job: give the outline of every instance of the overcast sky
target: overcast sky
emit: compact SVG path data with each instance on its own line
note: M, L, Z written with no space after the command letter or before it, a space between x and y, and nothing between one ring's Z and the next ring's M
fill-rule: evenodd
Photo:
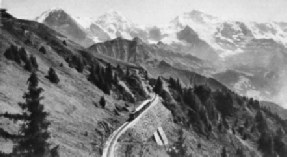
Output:
M76 16L97 17L111 9L119 12L132 21L139 24L150 24L155 25L167 23L172 19L184 12L188 12L192 10L199 10L208 14L219 17L223 19L239 20L258 21L262 22L267 21L283 21L287 22L287 0L0 0L1 7L7 8L10 13L19 18L32 19L39 15L43 12L53 7L60 7Z

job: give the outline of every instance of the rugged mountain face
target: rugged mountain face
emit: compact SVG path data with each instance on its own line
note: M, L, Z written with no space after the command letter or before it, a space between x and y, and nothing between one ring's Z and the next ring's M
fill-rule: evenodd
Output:
M263 98L274 98L282 91L281 87L286 85L281 82L285 78L279 74L286 70L284 64L287 63L286 57L287 31L287 24L283 22L275 22L263 23L251 22L231 21L223 20L217 17L212 16L199 11L193 10L194 11L184 13L171 20L171 22L163 26L143 27L132 22L116 11L110 11L96 19L88 18L72 18L73 23L76 23L80 31L72 31L72 35L76 32L79 37L87 37L97 43L102 43L93 45L90 49L95 52L107 55L121 60L133 62L142 62L148 59L156 59L163 60L176 67L198 72L205 75L215 77L230 88L237 91L241 94L252 93L251 95ZM230 82L224 82L229 73L228 70L238 72L238 77ZM60 22L53 28L58 29L68 36L69 32L60 30L65 30L67 26ZM236 87L248 78L250 85L246 86L244 91L241 91ZM134 46L135 42L129 42L121 39L126 39L131 40L136 37L140 38L144 43ZM198 63L186 56L192 56L204 61L205 63ZM272 79L265 77L267 74L272 74ZM151 43L158 43L156 46ZM50 21L48 17L46 21ZM213 67L211 71L209 67ZM248 76L244 76L247 72Z
M97 53L99 53L107 55L114 58L122 60L128 62L134 62L132 63L142 62L147 59L149 58L149 51L145 50L145 45L139 38L135 38L131 41L129 40L123 39L120 37L119 37L114 40L109 41L102 43L96 44L91 46L89 49Z
M38 22L43 23L53 29L63 34L75 42L80 44L84 46L88 46L92 44L93 42L89 36L88 38L88 36L83 28L78 24L74 18L73 18L63 10L59 8L53 8L43 13L38 17L36 19Z
M176 53L172 51L170 47L160 43L156 44L147 44L137 37L132 40L129 40L118 37L116 39L102 43L95 44L88 48L93 52L99 54L103 54L123 61L140 64L145 64L156 63L159 61L163 61L167 62L173 66L182 69L187 69L195 71L199 73L206 74L210 73L216 69L211 62L205 61L191 55L185 54Z

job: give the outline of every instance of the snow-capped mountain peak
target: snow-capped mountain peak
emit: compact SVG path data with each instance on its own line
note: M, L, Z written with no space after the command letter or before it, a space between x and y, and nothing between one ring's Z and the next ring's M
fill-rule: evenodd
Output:
M130 34L131 30L133 30L136 26L136 25L125 17L120 13L116 11L112 10L111 10L106 13L96 19L95 24L96 24L104 30L105 30L106 34L107 32L111 38L122 37L129 39L133 39L132 38Z
M42 13L40 16L36 17L36 21L40 23L43 23L48 16L52 13L61 12L65 12L62 8L58 7L54 7L52 8L51 8L48 10Z
M111 10L97 18L96 23L102 25L109 25L111 24L124 25L128 27L133 26L131 25L135 25L134 24L120 13L117 11Z

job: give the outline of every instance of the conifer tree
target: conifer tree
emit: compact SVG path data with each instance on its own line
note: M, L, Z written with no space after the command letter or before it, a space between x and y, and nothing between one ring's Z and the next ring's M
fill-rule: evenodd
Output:
M36 70L38 70L38 64L36 58L36 56L35 58L32 54L30 57L30 61L32 65L32 67Z
M154 92L159 95L161 95L163 88L163 83L160 77L159 76L154 87Z
M88 80L94 84L96 84L96 77L95 70L96 72L95 65L91 65L90 72L89 77L88 75Z
M107 68L105 70L105 79L109 86L110 85L111 85L113 78L113 76L111 64L108 64Z
M26 70L30 72L34 71L33 70L33 67L31 62L29 58L28 58L25 63L24 68Z
M118 81L118 76L116 72L114 75L113 81L115 85L117 85L119 80Z
M25 119L23 124L21 128L21 133L23 134L24 138L19 141L18 145L14 149L15 154L19 156L30 157L42 157L47 153L46 150L49 146L47 140L50 136L47 130L50 124L47 120L48 113L44 111L44 107L40 102L44 97L40 96L43 91L42 87L38 87L39 81L37 75L34 71L30 76L27 82L28 84L28 92L25 93L23 97L25 100L25 102L19 104L24 111L23 115L26 115L27 118Z
M102 107L103 108L104 108L106 104L106 100L105 100L104 96L102 96L99 102L99 103Z
M25 48L21 47L19 50L19 55L21 59L25 64L28 60L27 52L26 52Z
M84 68L84 64L82 59L80 58L78 58L76 64L76 70L79 72L83 72Z

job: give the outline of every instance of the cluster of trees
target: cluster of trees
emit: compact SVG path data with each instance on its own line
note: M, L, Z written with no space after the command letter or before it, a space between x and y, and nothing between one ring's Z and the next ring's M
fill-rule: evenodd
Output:
M181 120L181 124L188 128L191 123L196 132L206 135L213 130L212 126L217 125L218 131L223 132L228 129L232 129L234 134L238 132L244 139L251 138L250 134L256 132L254 136L259 134L258 147L267 156L274 156L278 155L282 157L287 154L287 148L282 139L284 139L279 135L285 134L282 128L278 131L282 133L273 133L271 129L268 128L268 124L266 119L266 115L274 120L282 126L285 127L287 126L285 121L281 119L278 115L272 112L268 108L261 107L258 100L250 99L246 97L242 97L231 91L227 90L212 90L206 85L195 85L194 87L184 88L181 86L180 81L172 78L168 79L170 91L173 97L181 107L183 107L186 112L186 118ZM251 108L249 110L255 111L256 115L254 119L245 119L244 126L238 124L238 120L235 113L245 107ZM158 78L155 85L154 90L157 94L162 94L163 97L162 79ZM230 117L236 118L235 123L231 127L227 120ZM226 150L224 150L222 155L226 154ZM242 154L242 151L237 151L241 154Z
M16 145L13 149L11 156L22 156L27 157L40 156L38 157L46 156L50 153L49 148L49 143L46 141L49 139L50 135L48 131L48 128L50 124L47 120L48 113L44 111L44 105L40 103L43 98L41 94L44 90L40 87L38 87L39 82L37 74L34 71L30 76L27 82L28 84L28 91L24 94L23 98L25 99L25 103L19 103L19 106L22 108L23 112L22 114L18 114L16 115L7 113L2 115L3 117L8 118L14 121L19 121L19 120L23 122L21 127L20 134L16 136L12 136L18 138Z
M86 61L83 57L74 55L71 57L66 58L66 61L69 65L69 67L74 68L79 72L82 73L85 67L86 63Z
M88 80L91 82L104 92L104 93L109 95L110 93L111 88L112 90L112 85L115 84L115 86L118 82L118 77L116 73L113 75L112 67L109 63L106 68L101 66L97 64L93 64L90 69L90 73L88 77Z
M259 110L256 115L255 117L257 130L260 132L260 136L258 142L258 147L264 154L264 156L269 157L275 157L278 155L281 157L286 156L287 152L287 147L285 143L284 144L284 139L283 134L284 136L285 132L283 128L279 127L275 133L272 132L268 127L267 121L266 119L266 115L264 111ZM270 111L266 112L269 113Z
M24 69L30 72L35 71L33 70L38 70L38 66L36 58L32 54L29 58L26 51L24 47L18 48L17 46L13 45L12 45L4 52L4 56L8 59L14 61L18 64L20 65L24 64Z

